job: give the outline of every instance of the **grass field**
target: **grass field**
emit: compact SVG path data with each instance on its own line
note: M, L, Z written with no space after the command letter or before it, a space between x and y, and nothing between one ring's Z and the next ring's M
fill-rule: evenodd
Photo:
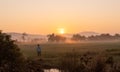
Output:
M69 43L63 44L65 43L58 43L60 44L56 43L51 43L41 44L42 50L42 57L43 59L48 61L51 60L53 61L58 59L62 56L63 56L67 53L72 53L73 51L79 54L83 54L87 52L91 52L93 55L98 54L106 54L106 52L109 56L113 56L115 59L115 61L119 62L120 60L120 42L89 42L85 43L73 43L67 44ZM25 57L28 57L34 59L39 58L37 57L36 48L36 44L33 44L27 43L25 44L18 44L19 48L20 46L21 51Z

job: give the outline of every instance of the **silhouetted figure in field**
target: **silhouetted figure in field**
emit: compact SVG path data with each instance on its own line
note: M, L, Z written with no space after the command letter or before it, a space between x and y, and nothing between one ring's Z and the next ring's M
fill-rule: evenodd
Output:
M37 46L37 55L40 56L41 56L41 48L39 44Z

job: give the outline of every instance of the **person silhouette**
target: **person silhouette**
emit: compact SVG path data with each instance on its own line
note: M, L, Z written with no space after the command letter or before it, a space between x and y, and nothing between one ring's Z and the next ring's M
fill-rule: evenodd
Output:
M41 48L39 44L37 46L37 55L40 56L41 56Z

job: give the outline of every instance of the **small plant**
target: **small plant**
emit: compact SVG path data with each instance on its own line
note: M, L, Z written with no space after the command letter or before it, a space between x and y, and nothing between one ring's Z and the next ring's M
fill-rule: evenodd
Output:
M61 60L60 69L64 72L119 72L119 66L115 65L114 62L113 57L108 57L99 55L95 56L91 56L87 53L84 54L80 56L77 56L77 53L73 53L69 54L65 54L67 55L64 57L63 56Z
M41 67L40 69L39 63L35 63L35 61L31 61L28 59L29 60L25 60L23 56L20 51L20 50L13 40L11 40L10 36L4 33L0 32L0 72L42 72Z

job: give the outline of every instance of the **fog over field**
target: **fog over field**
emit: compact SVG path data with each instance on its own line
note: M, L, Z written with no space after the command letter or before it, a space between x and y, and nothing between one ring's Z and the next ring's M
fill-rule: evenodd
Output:
M120 0L0 0L0 72L120 72Z

